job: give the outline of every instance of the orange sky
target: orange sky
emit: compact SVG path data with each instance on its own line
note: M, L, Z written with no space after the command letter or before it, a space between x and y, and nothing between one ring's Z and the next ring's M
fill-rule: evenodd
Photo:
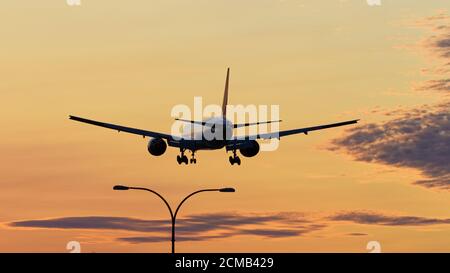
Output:
M177 149L169 149L162 157L152 157L146 150L147 139L68 121L69 114L151 130L169 133L173 122L170 111L177 104L192 105L194 96L202 96L205 103L221 104L226 66L232 68L229 103L234 104L280 104L281 130L358 118L362 119L357 128L404 118L415 109L447 113L437 106L448 101L448 92L419 90L431 79L449 78L448 64L443 70L426 71L448 61L447 48L432 40L449 34L449 1L383 1L380 7L371 7L363 0L309 1L305 0L191 1L149 1L83 0L80 7L70 7L63 1L3 1L0 5L0 31L2 38L0 53L0 89L2 94L0 148L0 252L66 252L66 242L79 241L84 252L169 252L169 241L132 243L122 238L169 236L169 230L150 231L158 223L146 222L149 230L136 230L128 218L148 220L165 220L169 215L160 200L144 192L113 192L112 185L123 184L150 187L160 192L174 204L187 194L200 188L229 186L238 189L234 194L206 193L189 201L179 214L186 227L179 236L212 236L201 240L178 241L177 250L185 252L324 252L366 252L366 243L373 240L381 242L383 251L450 251L450 203L448 188L424 187L413 183L432 176L423 162L390 161L383 156L370 161L349 146L333 147L333 140L352 136L344 127L283 138L278 151L262 153L254 158L244 158L241 167L230 166L226 151L197 152L198 165L179 166L176 161ZM126 227L106 228L112 223L92 216L117 217L126 223ZM47 225L69 217L82 217L64 227L52 228ZM200 217L210 229L189 230L189 223ZM226 226L211 225L210 219L238 221ZM98 222L104 225L81 227L80 220L93 225ZM393 109L404 112L386 116ZM444 166L442 178L450 172ZM441 130L448 137L448 126ZM31 220L49 220L31 224ZM445 160L449 151L443 150Z

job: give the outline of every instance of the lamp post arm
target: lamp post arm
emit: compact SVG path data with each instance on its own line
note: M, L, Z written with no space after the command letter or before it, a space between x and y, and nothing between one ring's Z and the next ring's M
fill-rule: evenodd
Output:
M199 190L192 193L187 196L180 202L175 211L173 219L175 220L178 213L181 207L185 202L188 199L192 196L199 193L203 192L218 191L220 190L218 189L202 189L204 190Z
M170 205L164 197L155 191L152 190L147 188L137 187L130 187L130 189L138 190L142 190L150 192L156 195L164 202L168 209L169 210L172 221L173 221L174 217L175 217L171 207Z

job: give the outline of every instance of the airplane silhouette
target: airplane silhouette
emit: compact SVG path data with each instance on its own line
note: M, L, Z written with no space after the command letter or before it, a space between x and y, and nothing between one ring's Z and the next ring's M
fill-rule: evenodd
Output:
M308 132L357 123L359 120L354 120L303 128L267 133L245 136L233 136L233 129L243 127L251 126L268 123L281 122L281 120L238 124L234 124L226 118L227 111L230 70L228 67L226 78L224 94L222 106L222 116L210 118L204 121L200 121L177 119L179 121L201 126L202 130L198 132L194 136L192 132L187 135L179 136L128 127L92 120L70 115L69 118L72 120L102 127L128 133L139 135L150 138L147 148L149 153L154 156L160 156L164 154L168 146L175 147L180 149L180 153L177 157L178 164L188 164L188 159L185 153L187 150L191 151L191 157L189 162L196 164L195 152L199 150L216 150L225 148L227 152L232 151L234 155L229 157L229 161L232 165L236 164L240 165L241 161L237 154L237 149L244 157L251 157L255 156L259 153L260 149L257 139L265 139L280 138L285 136L303 133L307 136ZM214 137L205 137L213 133Z

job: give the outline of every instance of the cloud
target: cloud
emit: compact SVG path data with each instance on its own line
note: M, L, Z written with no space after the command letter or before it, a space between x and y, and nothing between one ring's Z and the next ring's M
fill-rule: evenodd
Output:
M438 26L434 28L435 34L428 37L423 41L422 45L424 49L425 49L434 55L439 58L446 59L450 58L450 26ZM446 21L449 21L447 17Z
M351 236L368 236L368 234L367 233L363 233L356 232L352 233L349 233L346 235Z
M427 36L422 42L421 45L426 49L440 57L446 58L450 58L450 17L447 10L443 10L435 15L422 18L416 20L412 26L425 28L432 31L432 35Z
M226 212L190 215L185 218L181 218L177 224L176 233L176 241L203 241L241 236L252 236L267 239L291 238L308 235L313 232L320 231L340 222L352 222L358 224L393 226L424 226L450 224L450 219L441 219L416 216L398 216L380 212L362 211L346 211L330 214L323 214L313 217L309 214L297 212L255 213L250 214ZM11 222L9 226L20 228L72 229L95 230L115 230L128 232L126 236L122 234L115 240L132 244L164 242L170 241L170 221L156 220L146 220L124 217L92 216L83 217L68 217L39 220L31 220ZM345 233L346 236L367 236L368 234L360 232Z
M347 135L332 141L331 150L343 150L353 156L356 160L368 162L380 163L400 167L407 167L420 170L427 178L413 182L418 185L430 188L450 190L450 103L447 99L440 104L432 106L425 105L415 109L398 109L385 114L395 119L378 123L371 123L355 127L347 131ZM445 94L449 94L450 88L450 79L441 75L447 75L450 70L450 17L445 10L435 15L419 19L413 25L431 29L431 33L420 43L421 48L438 61L440 67L422 70L433 75L436 79L430 79L416 85L415 89L422 91L438 91Z
M233 229L228 232L225 232L214 235L199 235L201 234L185 235L181 234L181 236L177 234L176 241L204 241L214 239L220 239L232 237L242 235L254 236L266 238L281 238L294 237L301 236L307 233L318 230L319 230L326 225L321 226L310 226L303 228L294 228L290 229L286 228L278 229L268 228L246 229ZM161 242L165 242L171 239L169 236L138 236L136 237L126 237L118 238L119 241L123 241L131 243L138 243Z
M69 229L99 229L122 230L144 232L157 232L166 230L168 225L167 221L159 220L144 220L132 218L120 217L92 216L87 216L85 217L70 217L39 220L32 220L12 222L8 225L15 227L42 228Z
M407 111L398 111L396 119L380 123L371 123L359 126L348 130L346 136L333 140L330 150L343 150L353 156L356 160L368 162L375 162L400 167L408 167L418 169L429 178L414 182L419 185L431 188L450 189L450 102L435 106L425 106Z
M171 236L137 236L135 237L122 237L117 239L117 240L134 244L143 243L167 242L171 240ZM176 241L203 241L215 239L219 239L227 237L226 234L222 234L218 235L214 235L192 236L176 236Z
M427 17L416 21L415 26L424 27L431 30L431 34L421 41L419 45L422 50L428 55L433 57L438 63L437 67L429 69L423 69L422 71L432 75L441 77L443 75L448 75L450 71L450 16L448 16L447 11L442 11L436 15ZM450 79L446 77L447 78L431 79L420 84L414 89L422 91L429 91L450 92Z
M350 211L348 212L341 212L329 217L330 220L335 221L346 221L355 223L360 224L375 225L394 226L424 226L431 225L450 224L450 219L443 219L431 218L412 216L403 216L389 215L378 212L362 211Z
M221 213L197 214L178 219L176 227L177 231L177 240L186 241L199 241L243 235L247 235L268 238L280 238L300 236L307 233L323 229L327 226L323 224L316 224L305 218L303 214L291 212L265 213L258 213L248 214L223 212ZM170 221L158 220L145 220L133 218L121 217L95 216L87 216L85 217L69 217L39 220L34 220L18 221L10 223L9 226L15 227L36 228L108 230L116 230L138 232L152 233L151 236L142 236L124 237L118 238L118 240L132 243L145 242L153 242L166 241L168 236L162 236L158 233L167 233L171 229Z
M424 186L430 188L437 188L448 189L450 184L450 177L448 174L447 176L437 177L439 178L431 179L419 180L414 183L417 185Z
M425 91L429 90L433 91L450 92L450 78L446 79L443 79L429 80L422 83L415 88L416 90Z

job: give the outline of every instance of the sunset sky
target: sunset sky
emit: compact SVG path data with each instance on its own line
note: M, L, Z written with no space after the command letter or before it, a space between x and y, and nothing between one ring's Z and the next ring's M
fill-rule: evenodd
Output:
M365 252L368 241L379 241L383 252L450 252L450 1L381 0L381 6L369 6L365 0L191 0L81 0L81 6L70 6L63 0L19 1L8 0L0 2L0 84L1 100L0 125L0 252L65 252L68 241L80 241L83 252L170 252L169 214L162 202L148 193L133 191L116 192L111 189L116 184L149 187L165 195L174 206L187 194L200 188L235 187L237 193L204 193L189 200L179 213L177 252ZM169 149L162 157L153 157L146 151L148 139L70 121L67 115L75 115L169 134L173 123L172 107L179 104L193 106L194 96L202 96L205 104L221 104L226 67L231 67L230 104L280 105L281 129L297 128L361 118L357 125L282 138L277 152L262 152L253 158L242 157L242 166L230 166L225 150L197 152L197 165L177 165L178 149Z

